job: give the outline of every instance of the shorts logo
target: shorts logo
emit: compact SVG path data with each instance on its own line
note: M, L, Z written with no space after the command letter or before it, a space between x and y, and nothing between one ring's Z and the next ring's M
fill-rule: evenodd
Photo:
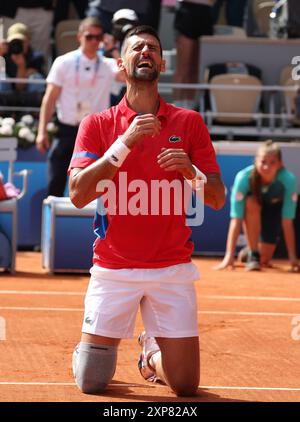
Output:
M181 137L173 135L173 137L172 135L169 139L169 142L174 143L179 142L181 141Z
M85 319L85 323L91 325L93 324L93 320L89 317L86 317Z

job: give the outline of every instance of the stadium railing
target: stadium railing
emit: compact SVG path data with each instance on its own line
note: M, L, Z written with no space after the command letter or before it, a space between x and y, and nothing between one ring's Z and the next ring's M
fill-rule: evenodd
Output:
M287 139L291 139L300 138L300 128L292 123L295 119L295 115L289 112L285 112L282 97L282 93L295 92L299 88L296 84L292 86L270 85L255 86L241 85L214 85L210 83L192 84L183 84L168 82L159 82L159 91L162 97L172 102L172 93L174 89L189 89L196 90L198 94L199 111L206 123L211 134L223 136L227 139L233 139L240 136L255 137L259 138L268 137ZM264 109L258 112L250 113L221 113L220 111L208 109L205 102L205 93L213 88L214 90L233 91L238 90L245 91L261 91L263 96L264 105ZM232 117L251 118L255 120L255 125L221 124L216 123L216 117ZM0 103L0 112L39 112L39 107L27 105L26 106L14 105L7 106ZM28 83L28 79L14 78L8 78L0 82L24 83ZM36 80L29 83L46 84L46 80Z

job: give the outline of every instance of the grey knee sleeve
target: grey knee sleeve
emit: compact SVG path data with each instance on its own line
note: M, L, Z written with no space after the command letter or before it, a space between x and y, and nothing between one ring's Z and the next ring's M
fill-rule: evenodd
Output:
M77 351L75 351L74 373L77 385L85 393L95 393L103 391L112 379L115 372L117 359L117 346L111 346L81 342Z

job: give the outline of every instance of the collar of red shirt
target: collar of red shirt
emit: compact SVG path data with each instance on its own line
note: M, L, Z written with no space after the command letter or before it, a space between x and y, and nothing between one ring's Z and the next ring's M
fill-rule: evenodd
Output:
M137 113L129 107L127 102L126 95L125 95L120 102L118 106L118 107L121 112L126 118L128 122L133 120L133 118L139 113ZM160 102L158 111L156 115L157 118L165 118L167 117L168 107L167 103L160 97L159 98L159 102Z

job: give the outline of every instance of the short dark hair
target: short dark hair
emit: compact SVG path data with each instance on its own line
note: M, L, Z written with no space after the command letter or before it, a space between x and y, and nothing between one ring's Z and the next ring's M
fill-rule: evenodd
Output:
M152 36L156 38L159 43L161 57L162 55L162 47L160 39L156 30L152 27L148 25L138 25L127 32L123 42L122 49L122 56L125 52L127 47L127 42L129 38L135 35L146 34L152 35Z

